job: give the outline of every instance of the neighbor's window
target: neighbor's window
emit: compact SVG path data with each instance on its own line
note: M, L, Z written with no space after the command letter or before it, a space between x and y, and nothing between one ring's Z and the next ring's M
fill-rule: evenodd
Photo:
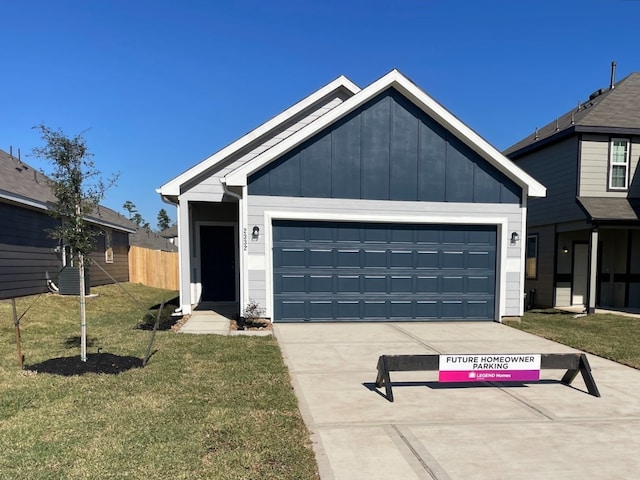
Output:
M105 235L105 263L113 263L114 259L113 253L112 238L112 232L106 230Z
M629 163L629 140L625 139L611 139L609 172L610 170L609 188L614 189L628 189Z
M526 278L531 279L537 279L537 263L538 241L538 234L532 235L527 235L526 252L526 259L525 268Z

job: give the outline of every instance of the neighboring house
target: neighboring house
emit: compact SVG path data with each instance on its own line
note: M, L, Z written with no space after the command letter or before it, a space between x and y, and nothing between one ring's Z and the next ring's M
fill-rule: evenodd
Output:
M143 248L168 252L177 252L178 248L171 240L171 239L162 234L163 232L158 233L144 227L137 227L135 233L130 236L130 245Z
M58 242L48 237L47 230L57 226L57 221L48 214L56 200L45 176L20 160L0 149L0 299L35 294L47 291L52 281L55 286L60 271L67 263L66 249ZM111 276L118 281L128 281L128 261L129 233L135 232L135 226L124 217L101 205L88 219L95 227L104 232L96 238L96 247L90 258L101 266L108 274L95 266L90 267L90 286L112 283Z
M526 290L535 290L535 304L542 306L559 306L583 305L591 313L597 306L619 308L640 307L640 184L638 164L640 153L640 73L633 73L610 88L597 90L589 99L506 150L505 154L531 175L548 187L547 198L532 200L529 206L528 219Z
M172 226L160 232L160 236L161 236L167 239L171 244L178 245L178 241L177 240L178 236L177 225L172 225Z
M238 308L256 301L273 321L496 320L523 314L525 213L528 197L544 196L546 189L505 157L395 69L363 90L342 76L162 186L157 193L178 206L178 233L181 268L180 296L182 312L186 314L203 301L239 302Z

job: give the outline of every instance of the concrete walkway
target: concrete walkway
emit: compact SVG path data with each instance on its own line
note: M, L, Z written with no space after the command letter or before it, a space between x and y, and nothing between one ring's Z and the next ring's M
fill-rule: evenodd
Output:
M303 416L311 432L322 480L427 479L449 480L546 479L621 479L640 478L640 371L589 355L594 377L602 397L591 397L579 375L570 387L558 383L564 371L542 370L540 383L454 386L436 383L437 372L414 372L392 373L395 401L390 404L374 386L377 358L382 354L489 353L553 353L574 352L571 348L495 323L388 323L378 324L275 324L274 329L290 371Z
M272 334L272 330L230 330L230 324L232 315L218 308L218 311L208 310L197 310L193 312L185 323L180 329L178 333L193 334L212 334L228 336L240 335L251 336L267 336Z
M219 313L209 310L204 310L202 311L194 311L184 325L180 328L179 333L198 334L208 334L229 335L230 319Z

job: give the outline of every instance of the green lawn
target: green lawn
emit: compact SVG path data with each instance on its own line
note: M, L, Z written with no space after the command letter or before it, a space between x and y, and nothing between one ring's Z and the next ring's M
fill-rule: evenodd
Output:
M136 328L147 311L131 301L116 285L92 288L99 296L87 300L88 364L103 371L121 371L117 374L93 373L62 375L78 367L79 303L77 298L44 295L32 306L36 297L18 299L19 315L32 305L21 322L25 370L19 371L11 305L6 301L0 302L0 327L2 346L0 353L0 477L15 479L315 479L318 475L308 433L302 420L278 346L273 337L230 337L178 334L169 329L156 333L153 355L145 368L128 368L144 358L150 331ZM176 293L127 283L125 287L147 307L175 297ZM59 357L73 357L62 363ZM40 363L40 372L32 371Z
M504 321L508 325L611 360L640 369L640 318L636 318L611 314L598 314L582 316L576 316L576 314L550 309L548 310L533 310L525 313L520 322L516 321Z

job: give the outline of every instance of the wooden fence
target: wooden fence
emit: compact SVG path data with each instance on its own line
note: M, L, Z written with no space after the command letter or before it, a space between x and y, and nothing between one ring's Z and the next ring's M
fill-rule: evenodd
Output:
M133 283L139 283L153 287L175 290L179 290L179 269L178 252L167 252L132 246L129 248L129 281Z

